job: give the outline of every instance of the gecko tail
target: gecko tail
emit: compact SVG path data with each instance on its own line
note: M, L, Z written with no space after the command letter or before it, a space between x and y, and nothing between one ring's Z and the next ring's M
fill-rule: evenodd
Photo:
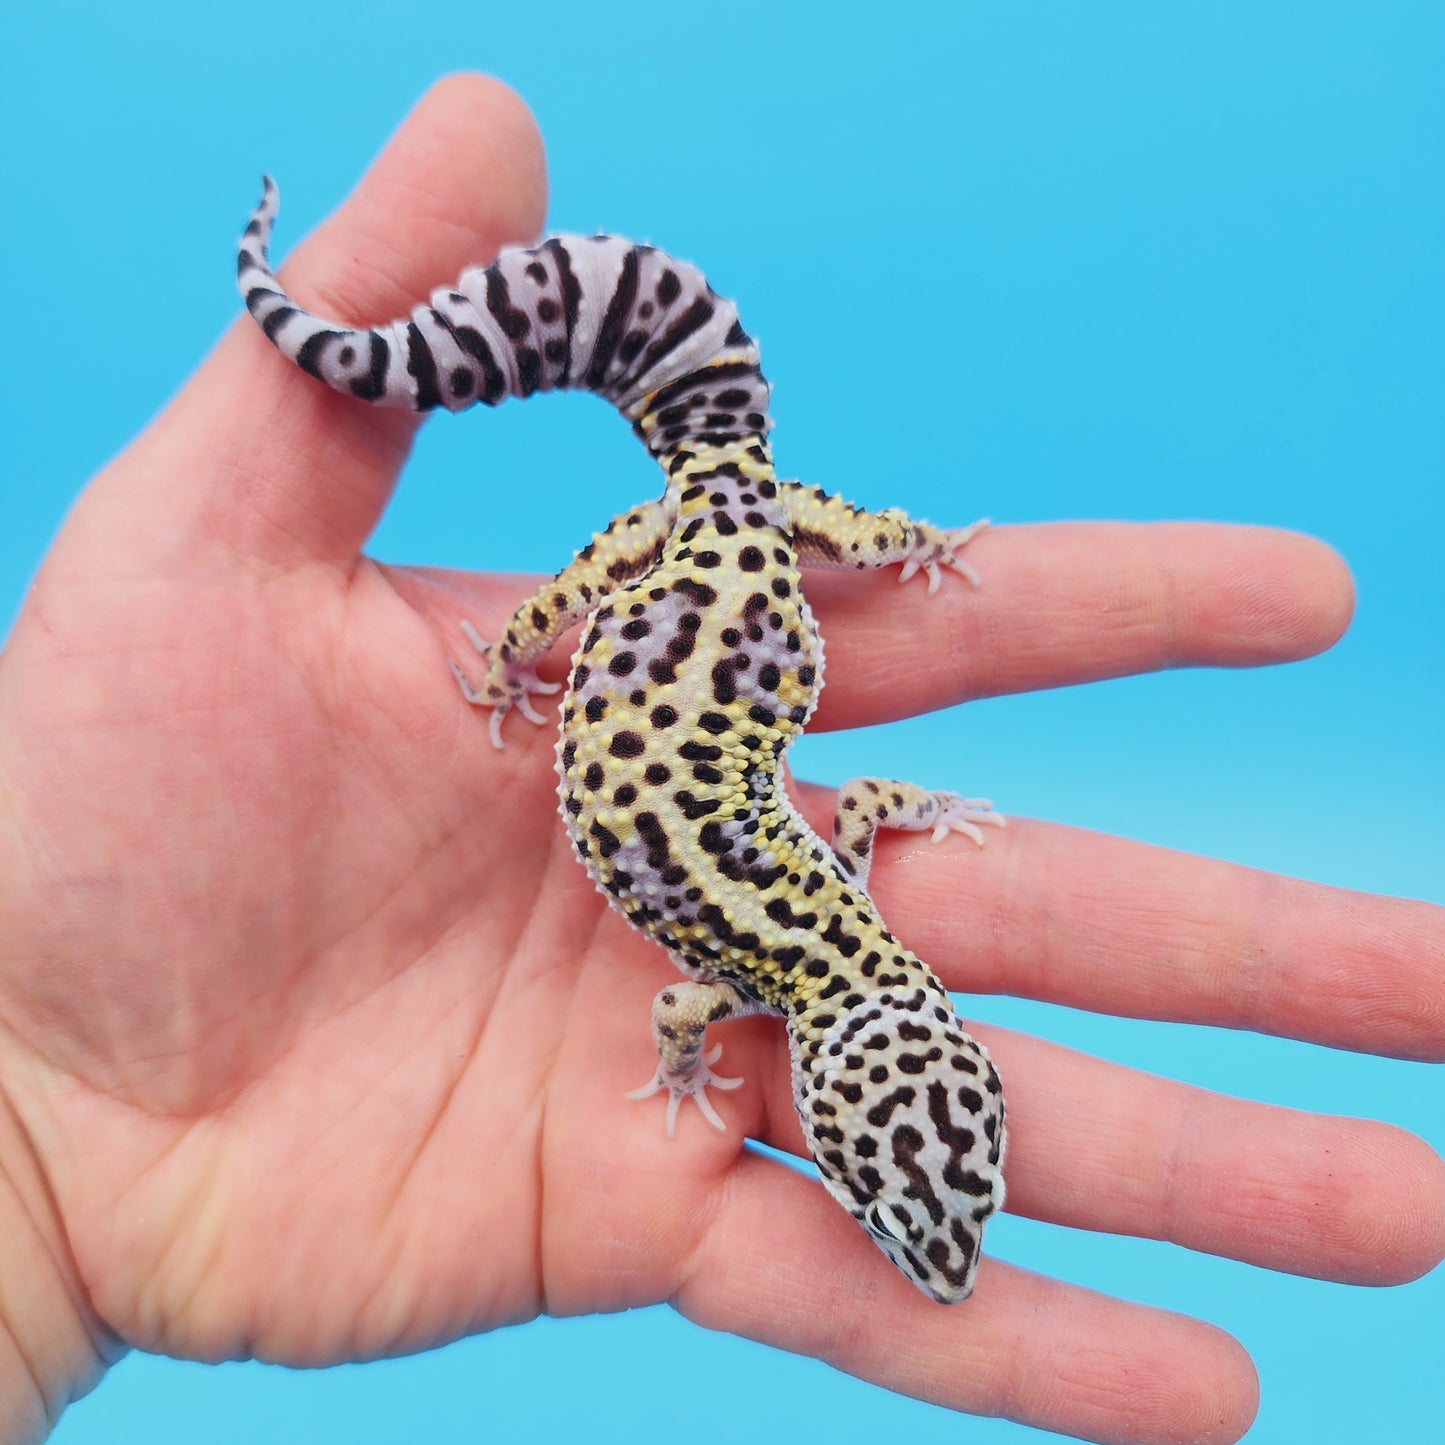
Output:
M377 404L418 410L416 387L406 368L403 338L398 334L407 323L395 323L375 329L360 329L312 315L289 295L276 277L268 255L273 225L279 211L279 191L271 176L265 176L262 196L241 238L238 249L237 284L250 313L276 347L297 366L336 390Z

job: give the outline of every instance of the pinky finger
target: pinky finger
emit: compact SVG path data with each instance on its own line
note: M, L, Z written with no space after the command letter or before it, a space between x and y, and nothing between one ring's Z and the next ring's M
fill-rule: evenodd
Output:
M1247 1430L1258 1406L1257 1377L1247 1354L1231 1336L1189 1317L1127 1303L985 1258L972 1299L956 1308L929 1302L898 1275L812 1182L773 1160L744 1154L730 1177L729 1190L672 1303L695 1322L818 1359L882 1387L967 1413L999 1417L1100 1442L1233 1442Z

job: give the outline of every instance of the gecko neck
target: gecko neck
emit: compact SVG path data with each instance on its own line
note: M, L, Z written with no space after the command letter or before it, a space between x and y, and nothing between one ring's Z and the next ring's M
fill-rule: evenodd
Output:
M703 445L662 458L668 492L677 504L677 525L680 531L699 521L725 535L734 535L730 529L786 528L770 453L763 436L751 435L720 446Z

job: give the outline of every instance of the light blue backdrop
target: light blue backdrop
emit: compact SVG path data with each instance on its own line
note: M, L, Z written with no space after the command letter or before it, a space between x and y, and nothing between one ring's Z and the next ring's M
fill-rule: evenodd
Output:
M335 204L426 84L450 68L490 69L534 106L550 148L554 226L618 230L699 260L761 339L775 394L779 465L859 499L946 519L1203 518L1287 525L1323 536L1346 553L1360 586L1356 624L1327 657L1276 672L1177 674L980 704L888 731L805 741L798 768L833 780L909 757L908 774L990 792L1003 807L1350 886L1445 900L1444 611L1445 9L1436 3L931 4L801 7L349 2L283 7L48 4L6 8L0 76L8 327L0 384L11 439L0 483L0 623L12 616L28 576L84 478L150 418L237 312L230 249L267 167L287 189L279 254ZM704 1438L809 1439L847 1419L853 1437L1020 1442L1043 1437L999 1422L967 1422L653 1310L613 1319L534 1323L414 1360L304 1375L246 1364L213 1369L132 1356L62 1422L59 1443L647 1439L692 1409ZM998 1254L1093 1286L1203 1315L1244 1340L1264 1378L1257 1442L1441 1438L1445 1276L1384 1293L1309 1282L1131 1240L1099 1239L1007 1218L989 1239ZM555 399L430 427L374 546L381 556L462 566L553 569L597 521L654 485L628 429L595 403ZM1249 1036L1118 1021L997 999L979 1005L990 1016L1132 1064L1283 1104L1389 1118L1445 1147L1445 1086L1438 1071ZM881 355L902 380L865 416L838 408L838 383Z

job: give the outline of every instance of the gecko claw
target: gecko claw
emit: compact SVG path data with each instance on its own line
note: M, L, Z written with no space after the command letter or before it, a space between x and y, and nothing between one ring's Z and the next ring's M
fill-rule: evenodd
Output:
M722 1046L718 1043L699 1060L691 1073L683 1076L666 1074L661 1063L651 1080L640 1088L629 1092L626 1097L631 1100L645 1099L665 1088L669 1090L669 1098L664 1122L667 1138L674 1137L676 1121L682 1101L691 1097L707 1122L720 1131L726 1131L726 1125L706 1095L709 1087L725 1091L740 1087L744 1081L741 1077L725 1077L712 1073L710 1066L721 1056Z
M994 810L990 800L978 798L963 798L949 792L941 792L933 795L940 808L932 832L931 841L936 844L942 841L952 832L962 833L982 849L986 840L978 824L984 824L999 828L1006 828L1006 817Z
M501 751L505 746L501 730L503 718L514 708L533 724L543 725L548 720L531 704L531 695L549 695L561 691L561 684L540 679L534 668L521 666L496 655L492 644L483 640L469 621L461 620L461 629L478 654L487 661L487 672L480 685L474 685L460 665L454 659L449 664L465 700L472 705L491 709L489 732L494 748Z
M980 584L979 574L973 567L955 553L989 525L988 519L981 519L968 526L952 529L938 529L927 523L918 523L918 535L913 550L903 563L898 578L900 584L906 583L921 570L927 579L927 596L937 592L944 567L958 572L976 589Z

